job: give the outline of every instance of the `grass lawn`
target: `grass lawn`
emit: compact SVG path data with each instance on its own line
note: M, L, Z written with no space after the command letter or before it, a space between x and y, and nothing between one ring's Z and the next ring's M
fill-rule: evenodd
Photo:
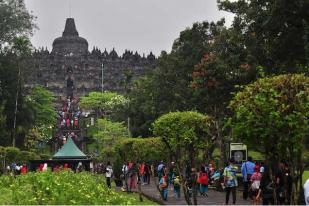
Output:
M302 181L303 179L303 185L308 178L309 180L309 171L304 171Z

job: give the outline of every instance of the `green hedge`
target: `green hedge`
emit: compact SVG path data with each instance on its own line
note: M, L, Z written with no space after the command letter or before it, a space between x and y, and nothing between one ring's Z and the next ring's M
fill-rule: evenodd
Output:
M25 175L21 175L16 178L8 176L0 176L0 204L11 205L11 204L18 205L22 204L25 205L36 205L40 204L49 205L67 205L76 204L80 205L107 204L124 204L129 205L138 203L136 199L127 197L107 188L104 183L102 178L86 172L79 173L75 173L68 171L64 171L56 173L48 171L45 172L29 173Z

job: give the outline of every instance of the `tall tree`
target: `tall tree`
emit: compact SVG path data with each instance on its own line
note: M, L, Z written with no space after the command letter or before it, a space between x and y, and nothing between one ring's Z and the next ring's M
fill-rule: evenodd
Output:
M209 51L211 42L220 30L224 23L224 19L216 23L210 22L195 23L190 27L181 32L179 37L174 42L171 53L162 52L157 61L157 65L155 70L145 78L141 79L134 85L130 95L131 103L130 107L131 111L132 127L136 129L133 133L136 135L148 136L152 135L149 129L154 120L163 114L173 111L184 111L194 109L199 109L201 98L201 96L196 96L193 88L189 87L192 80L192 74L194 67L201 59L204 54ZM140 112L139 108L142 108Z
M23 0L4 0L0 1L0 49L11 44L16 37L21 36L27 36L31 34L32 34L33 28L37 27L34 23L35 17L31 14L30 14L26 8Z
M125 137L129 137L128 136L127 128L120 122L115 122L105 119L98 119L97 122L97 126L96 124L97 131L93 136L95 140L95 148L99 154L101 159L107 159L111 160L111 158L117 158L114 156L117 156L115 148L115 144Z
M277 166L278 163L283 160L287 162L290 170L293 184L292 193L287 195L291 195L292 204L297 204L298 195L301 190L302 184L302 175L304 167L302 160L303 158L304 142L309 132L309 78L303 75L281 75L269 78L263 78L245 87L244 90L236 94L229 106L235 111L230 125L232 126L234 136L239 139L250 145L260 145L270 166Z
M1 89L0 98L0 103L4 105L4 113L6 117L6 129L11 132L11 143L12 145L15 141L17 137L18 141L18 145L23 145L22 142L23 137L26 130L32 127L33 119L33 111L26 105L24 95L23 81L22 70L24 67L24 61L28 56L28 52L22 53L24 51L28 51L28 48L23 47L22 45L27 45L28 39L20 38L15 41L14 48L10 52L2 53L0 55L0 85Z
M33 125L31 129L27 133L25 137L24 144L30 148L30 146L36 145L39 141L43 142L47 142L52 136L53 129L56 123L57 118L57 114L53 105L55 99L53 94L49 91L42 87L38 86L33 89L30 94L26 97L26 101L27 107L33 111Z
M250 0L241 0L235 1L223 0L219 0L219 8L235 14L234 21L232 27L239 30L245 39L245 45L252 57L254 57L257 64L264 67L267 73L275 73L296 72L304 70L305 67L308 67L308 39L309 4L308 0Z
M202 114L197 112L189 111L184 112L173 112L163 115L154 122L153 126L154 134L162 138L163 141L166 145L170 154L174 157L177 165L179 174L181 174L184 170L185 160L189 160L191 167L195 167L195 160L199 149L206 150L213 144L212 140L211 129L213 121L211 117ZM185 198L188 204L192 204L189 195L188 197L187 188L183 185L185 185L184 181L181 177ZM194 204L197 204L196 191L194 191L193 196ZM193 190L196 190L195 186L196 180L192 179L191 178Z
M34 27L36 27L34 23L34 16L29 13L26 8L23 0L13 1L15 0L4 0L0 2L0 74L0 105L4 106L2 113L6 118L6 131L11 131L11 138L15 139L15 133L17 133L17 137L23 133L24 128L28 128L31 124L31 111L25 106L22 94L22 84L23 86L21 75L23 67L23 60L22 56L28 55L30 43L26 36L31 34ZM0 143L7 146L9 138L5 135L4 139Z
M228 113L227 106L233 95L233 92L237 91L236 85L243 85L248 83L256 78L256 71L254 62L252 62L244 45L244 41L243 36L238 33L238 31L233 28L229 28L222 27L219 34L215 36L210 46L211 52L204 55L200 62L195 66L192 74L193 80L191 86L197 95L203 97L200 100L200 111L202 111L213 116L215 120L216 132L216 139L221 152L222 164L226 163L226 147L225 143L229 141L228 136L228 131L223 131L225 118L229 115Z

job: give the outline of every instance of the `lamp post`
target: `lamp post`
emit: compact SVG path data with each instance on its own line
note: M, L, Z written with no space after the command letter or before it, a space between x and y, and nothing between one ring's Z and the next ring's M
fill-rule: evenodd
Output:
M102 62L101 66L102 70L101 75L102 73L101 80L101 90L102 94L104 90L104 81L103 83L104 77L104 70L103 72L104 67L104 63Z

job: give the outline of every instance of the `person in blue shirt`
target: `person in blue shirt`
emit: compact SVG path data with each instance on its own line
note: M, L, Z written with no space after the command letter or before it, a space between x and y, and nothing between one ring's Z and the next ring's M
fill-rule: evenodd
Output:
M248 193L250 182L251 177L254 172L255 165L252 161L252 157L249 156L247 161L242 164L241 171L243 178L243 198L245 201L248 197Z
M226 192L226 199L225 204L228 205L230 193L232 193L233 199L233 205L237 204L236 203L236 188L238 185L236 173L237 171L237 166L234 165L234 160L232 157L229 161L229 165L226 167L225 168L223 173L224 181Z
M163 162L164 161L160 161L159 166L158 164L157 171L158 179L160 182L161 177L162 178L165 166Z

